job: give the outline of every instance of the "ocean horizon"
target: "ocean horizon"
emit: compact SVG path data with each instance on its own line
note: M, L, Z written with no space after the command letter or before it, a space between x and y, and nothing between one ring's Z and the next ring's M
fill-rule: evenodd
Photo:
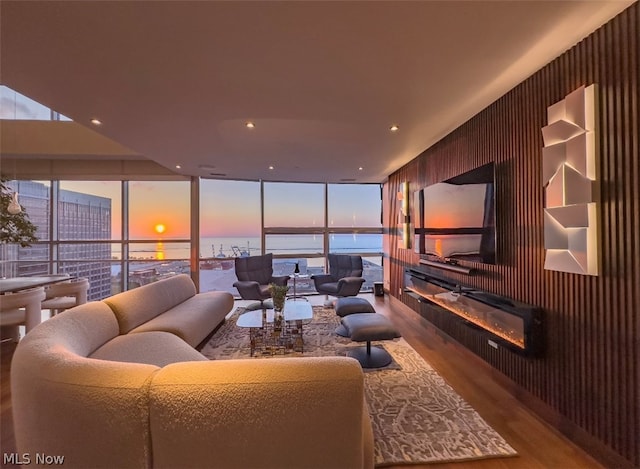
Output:
M238 237L205 237L200 239L200 258L230 258L251 255L259 255L262 251L261 237L236 236ZM266 251L278 255L285 254L289 255L294 254L307 255L322 254L324 250L322 235L266 235ZM190 258L190 248L188 243L172 242L167 240L162 242L138 243L131 243L129 247L129 257L143 259L163 259L170 260ZM329 238L329 251L337 253L382 253L382 234L332 234ZM120 251L114 249L113 254L119 258Z

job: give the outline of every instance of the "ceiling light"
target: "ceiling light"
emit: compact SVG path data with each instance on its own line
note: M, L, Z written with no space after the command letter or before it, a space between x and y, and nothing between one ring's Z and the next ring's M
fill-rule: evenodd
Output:
M399 126L395 125L391 125L389 129L391 132L395 132L399 130Z
M177 169L181 169L181 165L176 165L175 168Z
M255 124L254 123L249 121L250 122L246 122L246 124L245 124L247 128L251 129L255 128Z
M363 167L359 167L358 170L361 171L363 170Z
M95 118L92 118L90 121L92 124L98 126L102 124L102 123L99 119Z
M274 165L273 167L272 165L268 167L269 170L273 170L274 169Z

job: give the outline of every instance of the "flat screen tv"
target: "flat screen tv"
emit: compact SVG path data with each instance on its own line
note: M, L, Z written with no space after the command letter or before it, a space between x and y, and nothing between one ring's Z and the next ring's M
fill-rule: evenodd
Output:
M439 183L428 186L414 193L414 242L415 250L423 255L453 262L462 260L490 264L496 264L495 195L495 183L494 164L490 163Z

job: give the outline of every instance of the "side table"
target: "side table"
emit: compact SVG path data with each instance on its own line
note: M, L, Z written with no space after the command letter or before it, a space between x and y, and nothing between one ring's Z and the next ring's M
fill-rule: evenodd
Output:
M310 275L304 274L295 273L290 275L290 278L293 279L293 295L288 297L287 299L292 300L301 299L307 301L309 300L304 296L297 296L297 279L308 279Z

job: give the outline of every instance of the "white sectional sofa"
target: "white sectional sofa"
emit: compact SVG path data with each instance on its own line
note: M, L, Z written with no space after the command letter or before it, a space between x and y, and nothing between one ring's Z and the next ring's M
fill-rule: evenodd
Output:
M194 348L220 324L233 307L233 299L229 293L213 292L197 294L189 276L178 276L71 309L37 326L18 344L11 366L11 388L16 442L19 454L28 454L33 462L37 455L63 456L65 467L148 468L287 468L357 468L373 466L373 435L364 397L363 372L355 360L344 357L310 358L285 358L209 361Z

